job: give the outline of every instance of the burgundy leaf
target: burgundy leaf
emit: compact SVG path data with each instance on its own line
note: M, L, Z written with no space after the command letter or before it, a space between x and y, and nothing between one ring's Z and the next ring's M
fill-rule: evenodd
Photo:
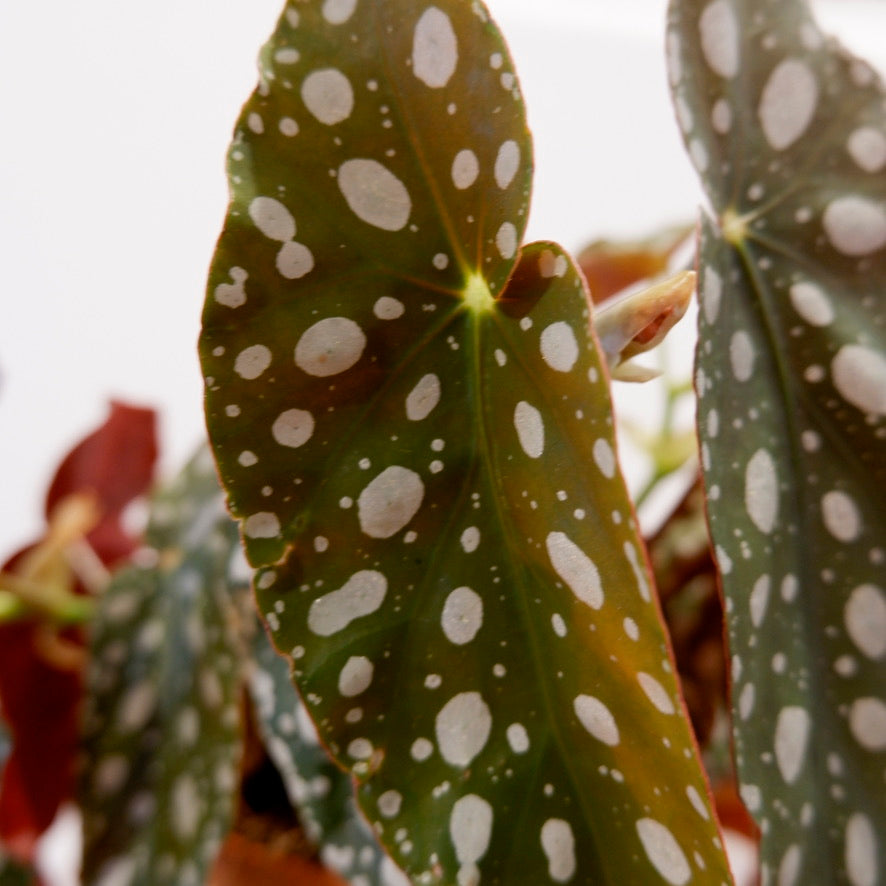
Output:
M0 838L20 859L31 859L37 838L51 824L61 803L73 795L79 707L82 694L82 667L85 660L83 630L75 627L59 632L58 626L37 617L0 626L0 704L14 744L0 776ZM68 592L85 592L66 558L67 539L78 534L58 525L71 519L61 506L75 495L94 495L98 522L92 523L92 514L80 518L87 542L107 566L129 555L137 544L121 524L124 508L148 490L157 453L154 411L113 402L106 423L86 437L64 458L49 487L45 510L49 524L42 538L11 557L2 569L40 585L56 586Z
M103 425L80 442L65 458L57 471L48 491L45 510L48 519L62 499L76 492L94 492L101 510L101 520L88 534L87 539L102 561L108 565L132 553L137 541L129 536L121 523L121 515L128 504L147 492L152 482L154 466L157 457L156 418L153 410L112 401L109 416Z

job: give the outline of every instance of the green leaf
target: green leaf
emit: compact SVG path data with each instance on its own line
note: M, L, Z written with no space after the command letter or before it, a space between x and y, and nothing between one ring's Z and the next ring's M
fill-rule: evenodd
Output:
M202 450L173 485L159 493L153 503L146 547L139 556L151 564L119 572L100 601L92 636L83 742L84 762L79 793L85 820L84 883L113 882L119 884L201 884L230 825L236 793L240 740L239 702L245 647L244 625L254 624L248 610L247 579L234 525L227 515L208 451ZM232 557L238 561L239 584L229 582Z
M781 884L829 882L872 884L886 878L886 795L882 785L886 743L886 486L886 310L886 117L883 87L869 67L822 36L804 3L789 0L778 3L682 0L671 5L669 38L675 101L686 140L714 208L702 231L698 367L699 422L710 522L729 612L737 760L744 800L761 826L763 868Z
M232 511L240 519L261 609L277 647L292 656L296 679L324 743L358 781L358 802L396 861L417 882L592 883L728 881L727 873L624 483L617 469L606 373L590 329L590 302L572 261L550 242L519 249L527 208L532 149L507 49L479 2L329 1L289 4L262 56L263 81L241 115L230 156L232 202L210 275L201 346L210 436Z
M333 763L321 744L315 727L292 685L289 663L273 649L264 631L258 631L252 646L255 666L251 687L264 744L283 780L289 798L308 837L319 848L322 861L350 882L364 886L392 886L403 876L384 852L355 804L353 783L349 775Z
M0 846L0 886L33 886L38 882L34 871L29 867L8 856Z

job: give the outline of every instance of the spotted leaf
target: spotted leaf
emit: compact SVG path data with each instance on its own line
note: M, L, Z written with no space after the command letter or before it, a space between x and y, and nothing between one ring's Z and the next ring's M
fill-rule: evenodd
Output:
M698 366L699 422L711 528L728 606L737 759L744 801L761 826L763 867L780 885L823 881L874 884L886 876L886 798L881 785L886 738L886 511L883 506L886 471L886 249L886 116L883 86L867 65L822 36L804 2L673 0L670 13L670 71L679 121L713 207L702 229Z
M173 486L160 493L153 503L146 548L138 555L152 564L118 572L100 603L93 632L84 728L84 770L81 775L80 797L85 819L84 883L129 884L202 884L233 813L240 742L238 702L244 649L243 625L253 621L241 611L248 598L245 569L239 568L239 585L229 583L229 561L234 555L242 565L235 527L226 514L209 455L204 449Z
M124 525L123 516L126 507L145 496L150 489L157 457L156 418L153 410L111 400L108 418L100 427L80 441L66 456L56 471L46 496L45 509L47 520L51 520L60 504L72 495L85 492L95 496L98 518L85 539L104 564L109 565L122 562L138 544Z
M728 879L632 512L616 460L606 372L590 327L590 301L573 261L551 242L519 248L528 204L532 147L507 50L479 2L328 1L289 4L262 56L262 82L240 117L230 156L231 206L210 274L201 345L208 423L220 473L256 574L256 596L277 647L294 661L294 675L324 744L357 781L358 803L394 859L417 882L688 883L695 875L715 884Z
M289 663L273 649L264 631L258 631L253 644L254 668L251 687L260 729L267 750L282 777L288 797L308 838L317 846L324 864L351 882L372 886L393 886L404 877L385 853L356 807L352 779L331 760L322 745L316 729L292 684Z

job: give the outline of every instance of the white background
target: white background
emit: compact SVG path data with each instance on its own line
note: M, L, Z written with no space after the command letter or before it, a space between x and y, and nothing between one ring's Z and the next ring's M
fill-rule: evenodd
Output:
M58 460L73 442L103 419L110 396L157 407L161 414L164 473L174 470L202 437L201 386L195 350L205 276L227 203L224 157L235 117L256 83L254 56L273 28L282 0L159 0L149 3L97 0L26 2L0 1L0 196L0 558L39 530L43 490ZM664 0L495 0L489 4L510 43L525 95L535 139L537 170L529 236L556 239L572 250L596 236L639 236L662 224L692 219L701 195L680 143L666 91L663 58ZM883 60L886 4L877 0L822 0L822 11L848 31L856 48ZM653 387L629 393L642 412L658 395Z

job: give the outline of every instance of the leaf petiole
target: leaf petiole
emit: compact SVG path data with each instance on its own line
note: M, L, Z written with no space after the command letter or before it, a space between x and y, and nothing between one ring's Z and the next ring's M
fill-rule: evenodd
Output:
M34 613L46 616L52 620L66 624L82 623L91 619L95 606L94 599L71 593L57 586L46 585L21 576L6 572L0 572L0 623L19 619Z

